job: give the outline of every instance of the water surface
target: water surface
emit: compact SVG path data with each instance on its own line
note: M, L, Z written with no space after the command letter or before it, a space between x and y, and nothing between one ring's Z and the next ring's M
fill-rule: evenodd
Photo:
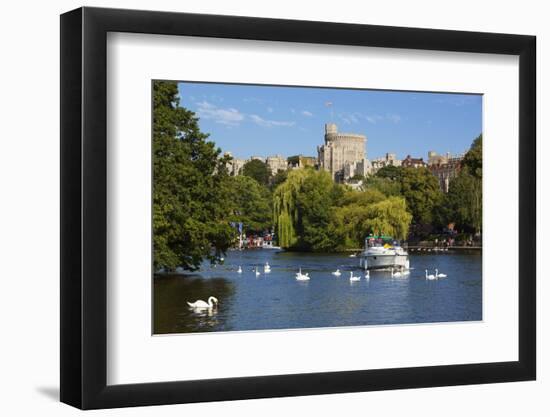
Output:
M281 252L272 250L229 251L223 264L213 267L205 263L199 272L154 277L154 334L224 331L235 331L395 324L473 321L482 319L482 301L481 252L422 254L410 254L411 275L392 278L389 272L371 272L369 281L358 266L360 258L351 258L345 254L320 254ZM207 300L209 296L216 296L220 302L218 308L197 311L189 308L186 301ZM424 279L426 267L433 274L436 267L449 277L432 281ZM311 277L311 281L301 282L294 280L299 267ZM359 282L349 282L350 271L363 277ZM264 262L269 262L272 272L264 275L263 268ZM343 272L339 278L331 274L337 267ZM242 274L236 273L239 265L244 269ZM260 277L255 275L255 267L261 272Z

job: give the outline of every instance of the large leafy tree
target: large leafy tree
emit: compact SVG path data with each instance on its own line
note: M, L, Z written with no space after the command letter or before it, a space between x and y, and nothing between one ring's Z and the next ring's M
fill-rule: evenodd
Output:
M388 198L378 191L374 190L369 190L365 192L352 191L346 198L343 206L334 208L329 229L339 248L357 248L362 247L365 236L371 233L390 235L398 239L403 239L407 236L412 216L407 210L405 198L393 196Z
M438 180L427 168L421 167L419 168L402 168L400 181L401 187L401 194L406 199L407 207L413 216L413 222L417 225L429 225L434 223L434 214L443 201L443 194L440 188Z
M299 214L297 204L297 199L301 190L301 186L308 174L308 170L302 169L290 171L285 181L275 188L273 195L273 219L276 229L279 246L286 248L292 248L298 241L297 225L299 221Z
M175 82L155 81L153 85L153 226L154 266L156 270L161 268L172 270L179 266L189 270L196 270L205 258L212 261L229 247L235 235L227 220L227 202L230 198L224 185L227 175L226 167L227 160L220 157L220 151L213 142L207 140L208 136L200 131L198 121L193 112L179 106L178 88Z
M242 169L242 175L250 177L256 180L259 184L266 185L269 183L271 172L269 168L266 163L257 159L253 159L245 163Z
M396 180L399 181L401 177L402 172L402 168L392 165L386 165L378 170L375 175L379 178L384 178L392 180Z
M261 185L252 178L245 176L229 176L227 180L228 191L232 197L229 203L229 209L231 213L230 218L231 222L239 222L243 223L244 230L251 232L262 231L270 228L272 224L271 194L267 188Z
M445 199L445 208L444 215L449 223L455 223L458 228L465 231L472 232L481 233L482 229L482 135L479 135L473 142L469 150L463 159L461 172L449 183L449 191Z
M307 176L301 184L300 192L297 197L296 201L296 205L299 215L299 219L297 227L300 238L298 242L300 249L318 251L326 251L334 248L334 243L328 229L331 218L331 209L334 204L339 187L332 179L329 173L325 171L315 171L310 169Z
M367 190L377 190L387 196L401 196L401 188L400 181L386 177L379 177L375 175L371 175L366 178L363 188Z

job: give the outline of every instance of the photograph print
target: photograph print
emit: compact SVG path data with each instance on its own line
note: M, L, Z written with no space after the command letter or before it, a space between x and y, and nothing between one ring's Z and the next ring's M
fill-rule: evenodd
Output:
M237 84L152 80L153 260L153 334L273 330L482 321L482 94Z

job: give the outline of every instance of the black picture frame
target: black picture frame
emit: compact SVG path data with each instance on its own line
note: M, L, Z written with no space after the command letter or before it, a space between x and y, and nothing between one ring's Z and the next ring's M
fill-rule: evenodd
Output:
M536 66L536 38L532 36L273 19L96 8L85 7L63 14L61 18L61 351L61 401L82 409L89 409L275 397L532 380L536 378ZM517 55L519 59L519 228L530 232L523 235L519 251L519 361L505 362L283 375L120 385L107 385L107 170L107 96L106 49L108 32L120 32L328 44Z

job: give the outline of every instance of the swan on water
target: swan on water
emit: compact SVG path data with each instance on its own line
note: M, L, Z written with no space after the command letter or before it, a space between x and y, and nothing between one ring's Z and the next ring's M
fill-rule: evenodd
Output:
M427 281L428 280L433 280L438 278L436 276L432 274L428 274L428 270L426 268L425 272Z
M361 280L361 277L359 276L354 276L352 271L350 271L350 282L356 282Z
M267 261L264 267L264 273L268 273L271 272L271 268L268 262Z
M237 273L241 274L243 272L241 266L239 266L237 272Z
M335 270L337 271L332 272L332 275L336 276L340 276L341 275L341 271L340 273L339 269Z
M353 258L357 256L355 253L353 253L348 256L351 258Z
M260 275L260 271L259 273L257 266L255 269L255 275L258 276Z
M391 276L394 277L398 277L402 276L402 271L401 273L400 271L394 272L394 268L392 268L391 271Z
M299 272L296 273L296 280L302 281L306 281L310 279L310 276L309 278L308 273L302 274L301 269L300 267Z
M443 278L447 277L447 274L442 273L438 273L438 269L435 269L435 276L438 278Z
M208 299L208 303L202 300L197 300L193 303L187 302L188 306L192 308L213 308L213 307L218 305L218 300L216 297L210 296Z
M370 278L370 272L371 271L367 270L365 276L365 277L368 281Z

